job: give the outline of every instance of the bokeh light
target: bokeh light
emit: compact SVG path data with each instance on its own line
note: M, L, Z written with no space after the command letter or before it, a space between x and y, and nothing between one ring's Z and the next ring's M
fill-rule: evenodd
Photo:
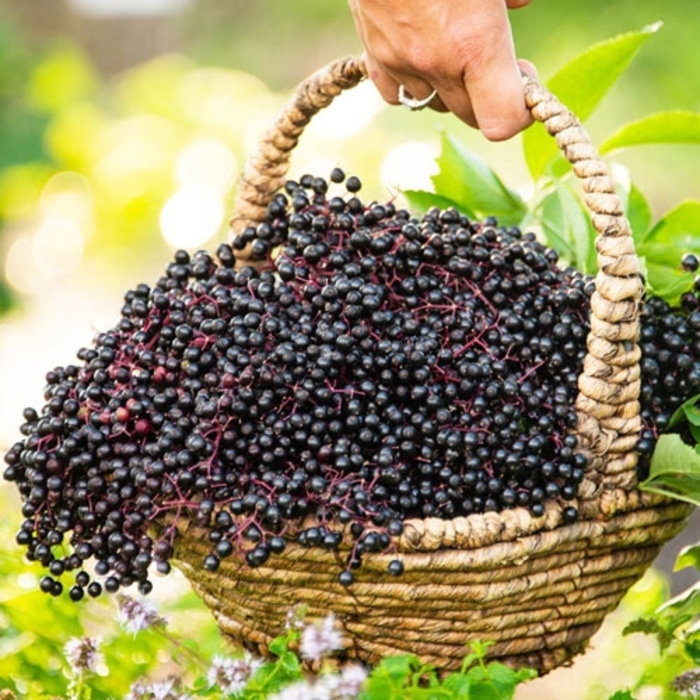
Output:
M7 281L16 291L26 294L35 294L47 287L46 276L37 269L33 262L33 235L22 235L14 240L7 252L5 260L5 277Z
M217 232L222 224L224 217L224 207L221 195L210 186L199 184L190 184L182 187L168 200L162 210L160 218L160 224L162 236L169 245L175 248L193 248L201 246L211 239Z
M90 224L93 211L93 198L91 186L86 177L78 173L67 171L63 171L50 178L42 191L40 202L40 210L45 219L64 219L73 221L82 226Z
M372 121L377 113L382 110L385 104L373 84L367 81L360 84L351 90L342 93L326 108L316 115L308 128L308 134L315 136L321 136L329 139L346 138L359 133Z
M107 17L127 15L173 14L179 12L189 5L192 0L68 0L69 6L79 12L86 14Z
M38 228L32 240L32 259L39 272L50 277L65 275L76 269L82 258L84 247L84 239L80 226L75 222L69 219L48 219Z
M183 186L200 184L208 186L224 195L232 186L238 172L238 164L235 156L231 149L223 142L214 138L202 137L194 140L182 149L177 159L176 166L176 175L178 183Z
M387 186L395 190L416 189L431 190L433 186L430 177L438 172L435 160L439 153L440 149L438 142L416 141L407 141L391 149L383 159L380 169L381 180Z

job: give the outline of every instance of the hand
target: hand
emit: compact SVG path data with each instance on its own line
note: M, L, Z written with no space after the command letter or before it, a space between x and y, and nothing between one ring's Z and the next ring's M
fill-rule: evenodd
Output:
M526 6L531 0L349 0L358 33L364 47L369 74L384 99L391 104L399 104L398 93L400 84L411 98L423 99L437 89L437 95L428 106L438 111L450 111L467 124L478 129L490 140L505 140L528 126L532 120L524 101L520 67L533 74L534 68L530 63L516 61L507 9Z

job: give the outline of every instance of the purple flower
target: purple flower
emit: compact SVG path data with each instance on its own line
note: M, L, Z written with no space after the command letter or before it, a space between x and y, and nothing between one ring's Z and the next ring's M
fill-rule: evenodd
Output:
M67 661L72 671L77 675L87 672L95 672L98 666L104 663L104 658L100 649L100 640L95 638L86 637L78 638L73 637L64 645L64 653Z
M171 678L162 681L150 683L146 683L139 681L132 685L130 691L124 700L189 700L189 696L181 690L179 679Z
M349 700L357 697L363 689L365 683L367 679L368 674L365 668L357 664L353 664L343 667L339 675L330 675L322 677L322 681L328 686L330 693L330 697L334 700Z
M700 698L700 667L681 674L674 679L671 685L674 690L685 697L692 698Z
M317 686L313 685L306 681L301 681L288 686L269 698L269 700L330 700L329 695L320 695Z
M363 689L367 676L366 670L358 665L351 665L342 669L341 674L328 674L320 676L315 682L309 681L300 681L285 688L270 698L270 700L355 700Z
M207 679L211 687L217 686L225 694L237 694L244 689L248 681L263 664L262 660L256 659L246 651L243 657L234 659L221 657L215 657L207 675Z
M140 631L151 628L163 628L167 625L166 619L159 615L154 607L144 601L140 601L126 595L122 594L117 597L118 607L117 618L125 629L135 634Z
M301 636L300 647L301 655L305 658L314 661L319 661L325 656L343 647L342 638L341 634L335 629L335 616L331 613L319 623L308 625L303 631Z
M306 613L305 606L297 605L287 611L285 625L285 629L295 631L300 631L305 628L304 619Z

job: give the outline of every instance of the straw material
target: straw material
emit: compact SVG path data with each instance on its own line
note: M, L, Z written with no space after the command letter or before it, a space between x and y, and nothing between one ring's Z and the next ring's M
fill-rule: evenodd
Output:
M661 545L683 528L692 508L636 490L636 443L640 427L639 315L643 286L628 224L607 169L577 119L537 82L524 76L525 99L535 119L544 124L580 180L595 229L599 271L591 304L591 327L577 401L579 450L587 455L589 464L576 501L582 518L574 524L563 524L561 504L550 501L543 516L535 518L524 508L444 520L433 518L406 521L392 553L366 555L351 587L345 589L337 581L351 543L347 537L338 552L304 548L291 541L281 556L273 556L265 566L252 569L234 557L223 560L217 573L205 572L201 563L210 549L207 533L185 519L177 522L176 561L214 614L224 634L261 654L283 629L288 609L302 603L312 618L334 611L348 644L343 655L374 663L386 654L411 653L443 670L458 668L469 640L495 641L490 656L547 672L579 653L605 617L654 559ZM266 207L285 180L291 153L309 120L343 90L351 88L367 75L363 59L343 58L310 77L298 89L247 165L238 189L232 228L235 232L264 220ZM404 565L404 575L391 578L385 566L398 555ZM269 261L252 259L249 247L239 255L239 264L264 267Z

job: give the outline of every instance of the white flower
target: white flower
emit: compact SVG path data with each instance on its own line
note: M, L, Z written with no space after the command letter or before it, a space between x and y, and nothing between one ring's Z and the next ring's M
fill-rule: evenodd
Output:
M349 700L358 696L362 690L367 679L368 674L366 669L358 664L351 664L342 668L339 676L330 676L333 680L334 684L331 691L331 697L335 700Z
M86 671L92 672L96 671L97 667L104 662L104 658L100 649L100 640L96 638L84 637L78 638L73 637L64 645L64 653L67 661L74 673L80 674Z
M301 631L304 627L304 621L305 611L304 606L297 605L287 611L285 625L285 629Z
M241 692L245 687L248 681L263 664L262 660L255 658L246 651L243 657L234 659L216 656L207 674L207 679L211 687L216 686L225 694L233 694Z
M129 693L125 696L125 700L146 700L150 695L150 691L147 685L140 681L136 681L130 688Z
M342 669L340 674L329 674L320 676L314 683L307 681L302 681L289 686L273 696L268 700L355 700L361 691L367 678L367 671L359 665L349 665Z
M118 607L117 619L127 631L134 633L147 629L155 627L165 627L167 623L165 619L159 615L155 607L144 601L140 601L126 595L122 594L117 597Z
M341 634L335 629L335 618L333 614L330 614L319 623L308 625L302 632L300 643L300 647L301 655L305 658L314 661L318 661L330 653L343 647L342 638Z
M189 700L189 696L181 691L178 679L171 678L163 681L155 682L148 684L138 681L132 685L129 692L124 700Z
M313 685L306 681L300 681L285 688L270 697L269 700L331 700L327 690L320 688L318 683Z

